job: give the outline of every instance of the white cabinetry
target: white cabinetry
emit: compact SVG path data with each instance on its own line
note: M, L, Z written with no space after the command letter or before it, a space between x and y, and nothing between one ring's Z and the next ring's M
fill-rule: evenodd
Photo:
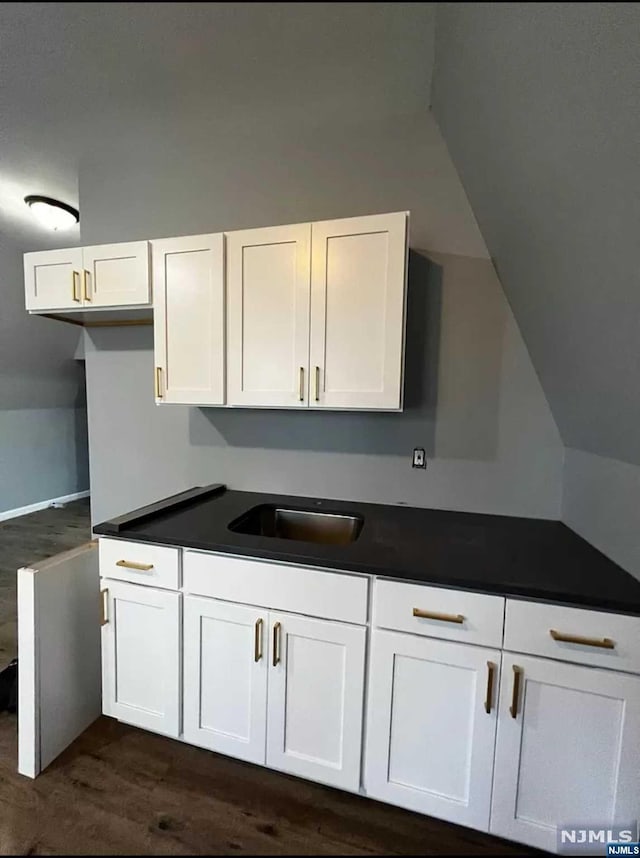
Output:
M26 309L30 311L70 310L117 307L148 304L150 300L150 282L149 245L147 241L141 241L88 247L25 253L24 258L25 290Z
M311 224L297 224L227 233L228 359L228 401L231 406L307 407L308 399L310 252Z
M600 825L615 822L628 823L637 819L640 799L640 678L612 671L566 664L542 658L504 653L499 712L491 825L492 833L550 851L556 851L556 829L564 824Z
M102 639L103 712L131 724L176 737L180 732L180 669L181 651L180 594L150 587L102 579L103 614Z
M417 811L488 831L494 754L500 651L376 629L373 633L368 699L368 725L365 776L365 787L370 796Z
M223 405L225 400L224 235L216 234L167 239L152 242L154 291L154 343L156 383L156 403Z

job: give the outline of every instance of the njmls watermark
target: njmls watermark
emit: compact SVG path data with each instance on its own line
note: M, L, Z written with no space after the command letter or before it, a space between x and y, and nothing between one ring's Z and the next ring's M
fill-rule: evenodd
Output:
M638 833L638 824L634 822L627 824L584 824L559 826L557 830L557 851L561 854L572 855L605 855L636 856L640 857L640 849Z

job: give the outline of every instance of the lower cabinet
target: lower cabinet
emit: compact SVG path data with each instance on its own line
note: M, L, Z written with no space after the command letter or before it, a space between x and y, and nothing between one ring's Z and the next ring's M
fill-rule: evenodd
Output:
M493 649L374 629L372 633L372 650L369 678L365 786L368 795L416 811L486 831L489 825L496 724L496 713L501 652Z
M103 601L102 636L102 684L103 712L125 722L174 737L180 734L180 665L181 643L180 593L103 579L101 592Z
M360 627L192 596L185 596L184 679L184 740L224 753L350 790L359 790L360 778L366 629Z
M638 819L640 788L640 677L534 657L504 653L491 822L491 833L555 852L557 829L563 825L604 826L613 822L628 823Z

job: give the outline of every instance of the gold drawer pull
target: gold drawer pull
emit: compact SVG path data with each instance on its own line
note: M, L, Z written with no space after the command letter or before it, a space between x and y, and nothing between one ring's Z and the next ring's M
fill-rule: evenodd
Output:
M513 719L516 719L518 712L518 708L520 693L520 683L523 672L522 668L516 665L513 665L513 683L512 702L509 711Z
M320 401L320 367L315 365L315 401L318 402Z
M79 293L79 282L80 274L76 271L72 271L72 297L74 302L81 303L81 298L78 293Z
M139 571L147 572L153 570L154 567L153 564L146 564L140 563L124 560L120 560L116 562L116 566L134 570Z
M88 279L91 273L85 269L83 271L83 288L84 298L86 302L91 302L91 298L88 283Z
M273 661L272 661L274 668L280 661L280 637L281 623L276 621L273 628Z
M101 627L108 623L108 588L101 591Z
M496 665L492 661L487 661L487 670L488 668L486 693L485 706L485 710L487 714L491 713L493 697L493 692L494 676Z
M156 397L158 399L163 399L162 386L162 380L161 376L162 372L162 367L156 367L155 375Z
M299 370L299 399L302 403L304 400L304 367L301 366Z
M257 662L262 658L262 635L263 619L259 618L255 623L254 654L254 661Z
M609 649L611 650L615 648L615 642L609 638L594 638L561 633L551 628L549 632L554 641L571 643L600 648Z
M451 614L427 611L417 608L413 608L413 616L421 618L430 619L458 624L462 624L466 618L461 614Z

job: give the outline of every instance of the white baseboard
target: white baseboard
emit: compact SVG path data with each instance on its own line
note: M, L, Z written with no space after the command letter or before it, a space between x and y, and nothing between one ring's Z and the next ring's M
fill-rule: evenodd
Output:
M0 511L0 522L48 508L53 504L64 504L90 496L90 491L87 490L42 501L22 507L4 511Z

